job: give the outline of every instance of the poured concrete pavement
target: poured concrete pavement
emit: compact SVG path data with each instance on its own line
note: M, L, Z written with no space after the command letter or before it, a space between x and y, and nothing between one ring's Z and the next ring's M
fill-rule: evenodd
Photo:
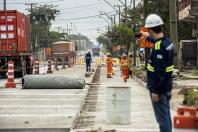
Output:
M87 92L87 86L83 89L25 89L21 89L21 85L17 83L17 88L12 89L8 89L1 87L0 90L0 131L3 132L32 132L30 131L37 132L67 132L72 127L77 114L81 108L82 104ZM71 77L84 77L84 73L85 69L84 66L78 66L80 65L64 70L54 71L54 74L62 74L67 75ZM90 83L92 80L93 74L92 77L85 78L86 82Z

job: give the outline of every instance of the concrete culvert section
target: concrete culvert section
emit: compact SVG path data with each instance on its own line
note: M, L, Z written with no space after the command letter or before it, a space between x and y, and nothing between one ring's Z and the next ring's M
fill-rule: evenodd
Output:
M130 119L131 107L130 103L131 103L130 99L131 99L130 91L130 87L122 86L108 86L110 87L106 87L106 122L107 124L118 125L129 125L130 123Z
M27 75L22 78L22 88L25 89L83 89L85 85L85 80L82 78L78 78L70 77L59 75Z

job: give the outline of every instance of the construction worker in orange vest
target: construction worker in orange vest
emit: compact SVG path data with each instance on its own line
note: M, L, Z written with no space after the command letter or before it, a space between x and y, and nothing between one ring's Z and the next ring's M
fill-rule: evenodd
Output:
M127 80L129 77L129 61L126 54L123 54L123 59L121 61L122 66L122 70L123 78L124 82L127 82Z
M112 78L113 72L113 60L110 54L108 54L107 57L106 61L107 67L107 78Z

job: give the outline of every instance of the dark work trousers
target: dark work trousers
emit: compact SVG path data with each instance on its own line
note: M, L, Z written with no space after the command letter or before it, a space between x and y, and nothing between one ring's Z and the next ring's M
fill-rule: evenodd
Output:
M152 102L155 115L157 121L159 125L160 131L161 132L172 132L172 124L170 110L170 103L171 95L169 94L160 94L160 100L157 102Z
M91 70L91 63L89 62L90 63L86 63L86 72L90 72Z

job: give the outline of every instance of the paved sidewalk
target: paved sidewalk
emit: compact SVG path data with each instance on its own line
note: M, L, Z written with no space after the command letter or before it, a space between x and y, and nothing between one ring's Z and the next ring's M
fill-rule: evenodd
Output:
M97 104L97 108L94 128L96 128L100 127L112 129L114 128L118 130L118 132L159 132L158 128L158 124L156 122L153 111L148 91L136 81L133 79L128 79L128 83L124 83L124 82L120 76L120 73L119 68L114 67L114 70L116 75L113 76L113 78L106 78L106 68L102 66L101 71L101 82L102 86L99 90L98 100ZM106 125L106 121L105 96L105 88L108 86L130 86L131 88L131 125Z

